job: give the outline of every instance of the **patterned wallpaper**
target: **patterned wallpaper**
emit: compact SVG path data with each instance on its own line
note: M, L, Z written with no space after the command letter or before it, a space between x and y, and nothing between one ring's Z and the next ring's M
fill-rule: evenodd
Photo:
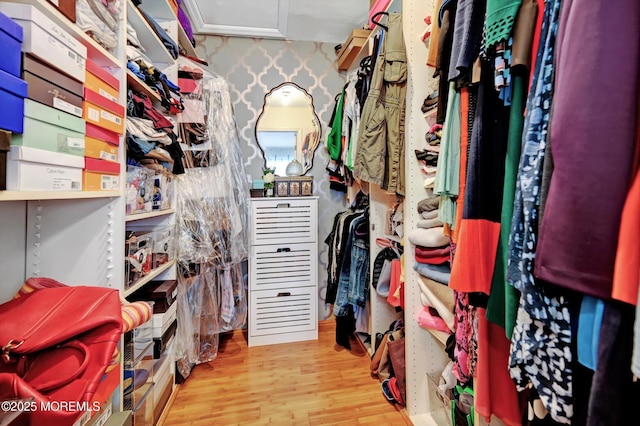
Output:
M263 158L255 140L255 125L262 108L265 94L274 87L284 82L293 82L305 88L313 97L314 105L322 127L322 141L315 154L313 167L307 175L314 175L314 195L319 196L318 240L319 258L319 298L318 319L327 319L331 314L331 307L324 303L327 280L327 258L328 246L323 242L331 230L334 216L347 207L344 194L329 189L328 173L324 170L329 158L324 142L328 131L328 125L335 103L335 97L341 90L345 82L345 76L336 70L334 44L326 43L212 36L196 36L197 53L209 63L209 69L225 78L229 84L247 173L257 180L262 176Z

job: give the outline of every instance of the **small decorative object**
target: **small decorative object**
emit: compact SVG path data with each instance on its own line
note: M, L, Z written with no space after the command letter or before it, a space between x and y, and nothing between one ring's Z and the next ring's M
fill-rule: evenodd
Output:
M286 170L286 175L289 176L299 176L303 174L303 167L301 163L296 159L295 158L287 165Z
M313 196L313 176L285 176L287 177L276 176L276 191L278 197Z
M273 197L274 195L275 172L275 168L265 168L263 171L263 177L265 196L268 197Z

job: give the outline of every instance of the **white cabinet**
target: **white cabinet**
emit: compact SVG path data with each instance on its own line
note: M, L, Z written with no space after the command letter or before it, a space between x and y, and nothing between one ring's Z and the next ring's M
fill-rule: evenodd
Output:
M291 198L274 198L252 199L251 205L252 221L249 284L249 325L248 346L255 346L318 339L317 314L317 265L318 261L317 234L317 197L293 197Z

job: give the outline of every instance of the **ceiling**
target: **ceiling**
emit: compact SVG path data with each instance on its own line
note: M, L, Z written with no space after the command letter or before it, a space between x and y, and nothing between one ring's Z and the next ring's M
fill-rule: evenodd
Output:
M354 28L362 28L366 23L371 0L183 0L184 5L195 34L209 34L248 37L311 41L337 43L343 43Z

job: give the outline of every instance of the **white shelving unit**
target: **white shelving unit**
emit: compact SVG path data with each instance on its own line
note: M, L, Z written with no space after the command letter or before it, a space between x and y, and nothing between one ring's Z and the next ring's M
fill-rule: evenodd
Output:
M444 349L447 336L443 333L426 331L417 324L417 316L422 309L418 275L413 268L413 253L415 247L405 240L404 275L405 307L404 311L406 362L406 412L414 425L441 426L451 424L450 410L438 397L436 392L439 376L449 360ZM405 167L404 230L415 228L418 220L417 203L427 196L422 184L422 174L413 149L423 149L424 134L428 131L428 125L422 114L421 105L427 95L437 88L438 81L431 76L432 72L426 66L427 46L419 39L425 28L424 18L432 13L434 0L394 0L387 11L403 13L403 29L408 59L409 78L407 92L407 106L405 120ZM395 239L385 234L386 211L396 203L396 196L381 189L376 185L368 185L370 201L370 252L371 264L381 249L375 242L376 238ZM371 339L375 340L375 334L386 331L393 320L402 316L371 288L371 308L370 325ZM349 71L358 68L361 60L371 52L373 38L378 30L374 29ZM370 355L374 351L369 347Z
M443 425L450 424L450 413L436 397L437 380L448 361L441 338L418 326L417 317L422 308L417 273L413 268L413 252L415 247L408 242L405 246L405 318L407 401L406 411L415 425ZM427 55L427 46L421 41L420 36L425 28L424 18L432 13L434 1L403 0L402 4L404 37L408 59L408 75L407 106L405 126L405 149L406 193L404 211L405 229L416 228L418 219L417 203L427 196L422 184L422 174L413 150L423 148L424 135L429 129L421 111L422 102L437 86L437 79L432 78L431 72L425 64Z
M0 303L12 298L28 277L35 276L48 276L69 285L95 285L121 289L124 275L122 260L124 253L124 205L122 196L124 183L119 191L102 191L98 192L80 191L65 192L21 191L0 191L0 240L0 268L5 278L0 289ZM114 53L108 52L63 15L47 0L12 0L12 2L26 4L34 6L65 31L86 46L88 58L105 68L120 81L120 85L124 89L124 46L120 45ZM120 158L124 158L125 145L122 137L119 149ZM120 20L118 33L124 35L124 20ZM124 105L125 93L122 89L118 103ZM120 173L124 175L124 162Z
M114 191L41 192L0 191L0 270L3 274L3 283L0 287L0 303L10 300L29 277L50 277L68 285L92 285L118 289L125 298L154 279L171 279L176 277L176 260L171 261L154 270L125 291L124 282L125 235L127 228L164 226L174 224L175 208L134 215L125 215L126 149L125 137L120 137L119 153L120 163L120 190ZM149 58L172 81L177 82L177 62L169 53L140 13L130 0L121 3L121 14L118 24L119 43L114 52L108 52L64 16L48 0L9 0L13 2L33 5L87 48L87 56L117 78L120 84L119 103L125 105L128 84L145 93L154 101L159 102L160 98L153 90L127 70L125 49L127 20L134 26ZM113 412L122 410L123 397L121 387L114 395ZM154 0L146 3L165 7L170 10L166 0Z
M158 23L162 25L166 22L177 22L174 12L166 1L148 1L141 3L140 7L146 12L157 20ZM175 30L177 31L176 40L184 49L187 55L198 58L197 52L190 42L188 37L182 26L178 24Z
M125 162L120 161L120 188L116 191L75 191L71 192L43 191L0 191L0 269L3 275L3 282L0 286L0 304L12 298L29 277L49 277L70 286L83 285L99 286L122 290L124 279L124 244L125 222L124 188ZM124 44L119 44L113 52L108 52L63 15L47 0L10 0L14 2L33 6L87 48L87 57L119 80L120 88L118 103L124 106L126 97L125 59ZM112 410L119 411L122 407L122 392L120 387L113 395ZM125 10L119 19L117 32L123 41L125 32ZM121 135L118 151L119 158L125 159L125 142Z

